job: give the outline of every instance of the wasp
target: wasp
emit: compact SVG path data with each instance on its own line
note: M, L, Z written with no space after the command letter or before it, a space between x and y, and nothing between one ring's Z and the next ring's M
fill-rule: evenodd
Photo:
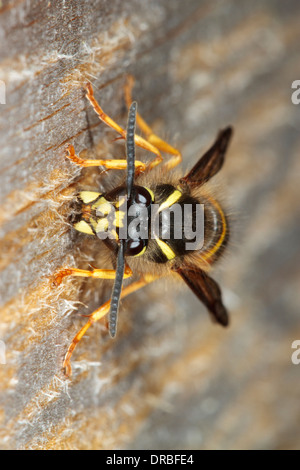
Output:
M84 270L71 267L62 269L54 275L54 284L59 285L65 276L80 276L114 280L111 298L92 313L87 322L74 337L66 354L63 365L66 375L71 376L70 359L76 346L91 325L109 314L108 326L111 337L115 337L117 328L117 318L120 300L148 284L164 276L172 275L183 280L206 307L214 320L223 326L227 326L229 321L227 311L223 303L220 287L208 274L209 269L222 255L228 243L230 230L227 216L221 205L206 188L206 183L219 172L223 165L226 152L233 132L230 126L220 131L214 143L185 176L178 176L173 169L183 160L180 151L168 144L155 134L137 111L137 103L132 100L133 77L129 76L125 88L125 100L129 110L126 130L120 126L104 112L96 100L91 83L86 84L86 96L100 119L119 134L126 142L126 159L83 159L77 156L72 145L67 145L67 157L73 162L81 167L102 166L106 169L125 170L126 176L122 184L102 194L97 191L81 191L78 196L80 211L73 225L76 230L89 236L98 237L101 243L105 243L115 259L115 269L96 269ZM203 208L202 242L187 248L188 242L195 241L195 232L198 205ZM155 157L147 164L135 159L136 145L152 153ZM134 275L138 279L123 287L123 280ZM155 219L156 232L151 229L146 223ZM188 221L191 228L191 236L187 238L185 229ZM170 212L176 207L179 211L176 218L170 216ZM162 152L171 155L167 161L163 161ZM144 138L136 133L136 125L141 129ZM188 217L184 217L186 208L190 208ZM136 230L138 225L144 229Z

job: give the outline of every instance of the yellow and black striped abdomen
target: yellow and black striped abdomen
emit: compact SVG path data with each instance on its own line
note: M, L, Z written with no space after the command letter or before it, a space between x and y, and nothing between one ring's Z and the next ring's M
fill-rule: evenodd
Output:
M225 213L219 202L209 196L205 196L201 201L204 205L204 244L202 249L200 250L201 258L205 263L211 264L215 262L223 253L228 243L230 234L228 218Z
M158 185L155 189L155 203L159 205L159 230L158 237L152 239L149 243L146 254L147 258L153 262L158 263L166 263L180 257L186 256L190 253L197 251L201 255L201 259L206 263L211 264L217 260L223 252L229 239L229 229L228 220L222 208L218 202L209 196L204 196L200 198L196 197L184 192L181 188L168 184ZM198 248L194 250L188 248L194 239L187 238L186 234L187 222L193 233L197 233L197 238L200 243ZM197 214L199 204L203 209L203 219L202 223L198 223ZM189 211L188 218L186 217L187 209L189 205ZM202 234L197 232L202 230Z

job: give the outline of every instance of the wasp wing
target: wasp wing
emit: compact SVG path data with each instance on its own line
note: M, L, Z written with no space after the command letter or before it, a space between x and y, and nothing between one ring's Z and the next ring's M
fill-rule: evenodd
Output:
M224 326L228 326L229 320L227 311L223 304L221 291L217 283L204 271L199 268L192 266L184 265L173 270L178 273L194 293L207 308L217 322Z
M209 150L205 153L186 176L180 179L180 184L186 184L190 186L199 186L203 184L212 178L220 170L223 165L226 152L228 146L232 135L233 129L230 127L228 127L223 130L219 132L216 140Z

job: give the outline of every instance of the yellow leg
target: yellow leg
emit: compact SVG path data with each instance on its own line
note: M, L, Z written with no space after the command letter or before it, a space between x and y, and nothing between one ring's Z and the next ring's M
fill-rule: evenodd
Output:
M64 268L59 271L53 276L52 281L53 286L57 286L61 284L64 277L70 276L89 277L101 279L115 279L116 270L97 269L93 268L92 270L85 270L69 267L71 268ZM125 265L124 278L132 277L132 271L128 265Z
M94 109L100 119L110 127L115 130L120 134L122 138L126 139L126 130L120 126L104 112L96 100L94 96L92 85L89 82L86 86L87 93L87 97ZM151 152L157 156L150 164L151 168L158 164L162 161L162 157L160 152L157 147L147 140L138 135L135 135L135 143L140 147Z
M107 169L118 169L123 170L127 168L127 162L125 159L121 160L115 159L107 159L103 160L95 159L82 159L75 154L75 150L73 145L69 144L66 149L67 151L67 157L73 162L78 165L82 167L103 166ZM145 171L146 167L146 164L140 161L136 160L135 165L137 172Z
M137 123L141 130L145 135L147 141L161 151L170 154L172 157L164 165L168 171L180 163L182 159L181 153L175 148L170 145L164 141L154 133L150 126L146 123L138 112L136 117ZM124 88L125 99L127 107L129 108L132 101L132 90L134 83L134 79L130 74L127 78L127 81ZM153 161L146 167L150 169L153 168Z
M105 316L109 312L110 308L110 300L109 300L91 314L88 321L75 336L72 341L65 356L63 364L64 371L67 376L71 376L72 372L71 366L70 362L72 354L78 343L92 324L98 321ZM121 293L121 299L127 296L132 293L157 279L157 277L145 276L139 280L132 283L124 288Z

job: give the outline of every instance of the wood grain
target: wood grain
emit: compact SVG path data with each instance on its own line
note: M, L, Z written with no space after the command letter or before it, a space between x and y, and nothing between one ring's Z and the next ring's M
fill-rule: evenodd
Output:
M300 78L299 61L300 21L297 1L218 1L143 0L39 1L0 1L0 79L6 83L6 104L0 104L1 171L0 176L0 292L1 304L0 337L6 348L6 364L0 364L0 444L2 449L224 449L299 448L299 368L291 362L291 342L300 338L299 315L299 141L300 107L291 103L291 82ZM80 188L101 190L119 181L120 173L104 173L99 169L81 171L64 157L66 143L99 158L123 156L123 143L99 121L85 99L83 84L91 80L97 98L107 113L124 125L127 119L122 90L127 72L136 76L134 96L145 119L183 153L183 170L190 168L213 141L219 129L231 123L236 130L222 174L216 178L216 187L228 204L233 219L231 247L214 275L224 288L225 301L231 313L231 327L226 331L211 323L204 308L183 285L158 282L122 302L117 340L110 340L104 323L94 325L73 354L73 379L65 379L61 363L69 343L86 318L111 292L111 281L67 279L55 290L48 279L58 268L69 265L84 268L90 263L101 268L107 261L99 242L75 234L69 223L74 193ZM148 155L139 150L139 158L147 159Z

